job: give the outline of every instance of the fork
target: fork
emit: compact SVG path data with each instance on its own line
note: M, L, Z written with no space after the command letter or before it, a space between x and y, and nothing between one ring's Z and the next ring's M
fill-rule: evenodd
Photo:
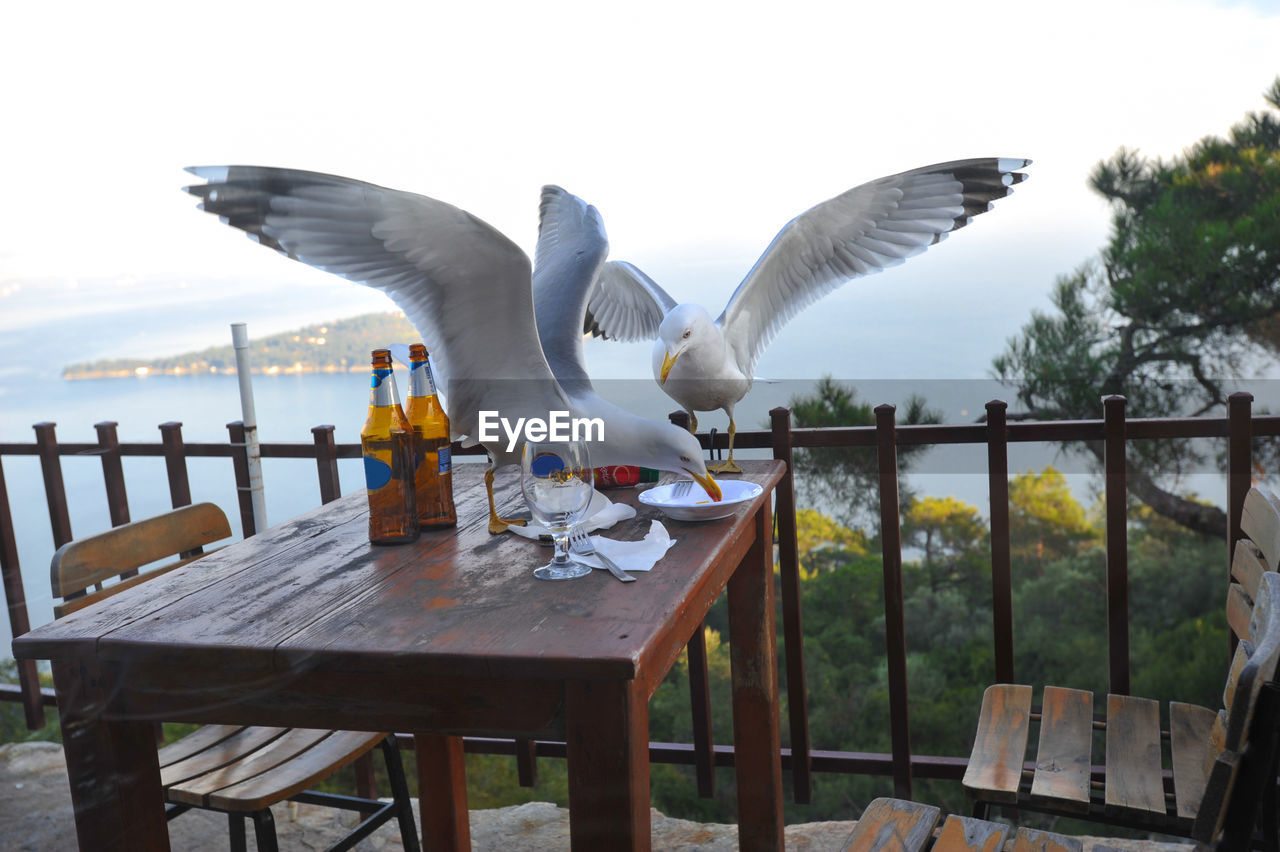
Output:
M681 498L687 496L691 491L693 483L691 480L680 480L673 484L672 496L676 498Z
M570 533L570 551L583 556L595 556L615 578L623 582L634 582L636 578L626 573L614 562L596 550L583 526L574 526Z

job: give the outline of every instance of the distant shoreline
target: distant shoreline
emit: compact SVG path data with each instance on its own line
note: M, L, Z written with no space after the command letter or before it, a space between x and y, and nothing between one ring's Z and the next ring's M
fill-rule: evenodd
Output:
M62 378L70 381L81 380L134 378L145 378L151 376L200 376L237 375L236 367L176 367L156 368L141 366L136 368L102 369L82 369L69 367L63 371ZM256 375L268 375L330 373L363 373L371 369L366 365L295 365L251 366L250 373Z
M395 343L412 343L420 338L402 312L368 314L310 326L250 341L248 352L252 374L267 375L317 373L359 373L369 371L371 350ZM154 375L173 376L236 375L238 364L235 350L229 345L176 355L144 359L108 359L67 365L60 375L67 380L142 378Z

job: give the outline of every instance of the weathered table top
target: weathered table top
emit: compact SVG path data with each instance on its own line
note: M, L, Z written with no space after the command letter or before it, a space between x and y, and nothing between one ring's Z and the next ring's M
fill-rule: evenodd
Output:
M634 678L673 652L663 638L686 609L718 594L739 558L722 559L750 534L751 504L745 504L730 518L698 523L674 521L638 502L634 488L608 492L612 498L636 505L637 516L600 534L619 540L642 539L654 519L661 520L677 543L638 583L621 584L602 571L571 582L536 581L531 571L549 557L549 548L514 535L492 536L487 532L480 464L458 464L454 472L459 528L426 532L412 545L374 546L367 541L367 503L362 489L208 556L179 571L29 633L13 642L16 657L43 659L94 652L100 660L180 659L196 678L213 668L233 666L241 677L318 668L506 678ZM498 477L499 512L517 514L524 508L516 476ZM781 472L777 462L746 462L743 477L764 484L766 498ZM706 570L719 561L723 571Z

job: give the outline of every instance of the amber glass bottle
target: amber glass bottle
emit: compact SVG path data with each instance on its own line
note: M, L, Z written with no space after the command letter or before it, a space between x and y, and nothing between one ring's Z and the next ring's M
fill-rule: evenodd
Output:
M413 474L412 433L400 402L394 378L389 349L374 349L372 355L372 380L368 415L361 433L361 439L369 507L369 540L375 544L392 544L413 541L419 536Z
M413 434L415 470L415 486L419 525L425 528L456 526L457 517L452 492L450 427L448 417L439 401L426 348L419 343L410 346L410 380L406 414Z

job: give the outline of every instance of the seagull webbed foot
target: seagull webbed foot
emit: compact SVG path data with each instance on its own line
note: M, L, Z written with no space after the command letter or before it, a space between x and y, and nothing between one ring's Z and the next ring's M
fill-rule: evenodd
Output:
M506 532L509 526L525 526L528 522L524 519L503 519L494 514L489 518L488 529L490 534L497 535Z

